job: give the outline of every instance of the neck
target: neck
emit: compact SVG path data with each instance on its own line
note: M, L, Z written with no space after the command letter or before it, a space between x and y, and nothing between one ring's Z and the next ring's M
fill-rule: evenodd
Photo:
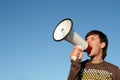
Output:
M91 58L90 62L95 64L100 63L104 61L101 57L94 57L92 58Z

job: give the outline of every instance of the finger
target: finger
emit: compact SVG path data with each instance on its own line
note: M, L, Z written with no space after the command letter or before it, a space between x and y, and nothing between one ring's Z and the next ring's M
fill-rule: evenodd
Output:
M83 51L79 46L74 46L74 50Z
M78 58L78 59L82 59L83 55L83 52L79 51Z

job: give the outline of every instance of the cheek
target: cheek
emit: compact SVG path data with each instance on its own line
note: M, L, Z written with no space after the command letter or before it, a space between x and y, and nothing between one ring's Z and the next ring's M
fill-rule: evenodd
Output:
M90 44L91 47L95 47L99 45L95 42L93 42Z
M93 49L93 51L98 52L99 52L100 48L100 44L94 43L91 45Z
M89 56L93 56L98 54L100 52L100 48L94 45L92 48L91 53L90 51Z

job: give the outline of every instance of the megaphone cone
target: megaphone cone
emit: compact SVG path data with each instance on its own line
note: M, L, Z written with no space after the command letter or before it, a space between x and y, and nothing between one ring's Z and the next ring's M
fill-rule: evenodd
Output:
M80 36L72 29L73 25L73 21L69 18L65 18L67 19L63 19L60 23L59 22L55 29L53 33L53 38L56 42L57 41L65 40L69 42L75 46L79 46L82 50L86 52L90 52L91 48L86 41L81 38L81 36Z

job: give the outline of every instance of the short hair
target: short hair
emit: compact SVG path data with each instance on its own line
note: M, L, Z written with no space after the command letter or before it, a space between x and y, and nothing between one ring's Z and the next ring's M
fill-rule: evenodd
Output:
M88 32L85 37L85 41L86 40L88 36L96 34L97 35L98 35L101 43L104 42L106 43L106 45L103 49L103 56L102 57L104 60L107 55L108 42L108 39L106 35L102 32L98 30L93 30L89 32Z

